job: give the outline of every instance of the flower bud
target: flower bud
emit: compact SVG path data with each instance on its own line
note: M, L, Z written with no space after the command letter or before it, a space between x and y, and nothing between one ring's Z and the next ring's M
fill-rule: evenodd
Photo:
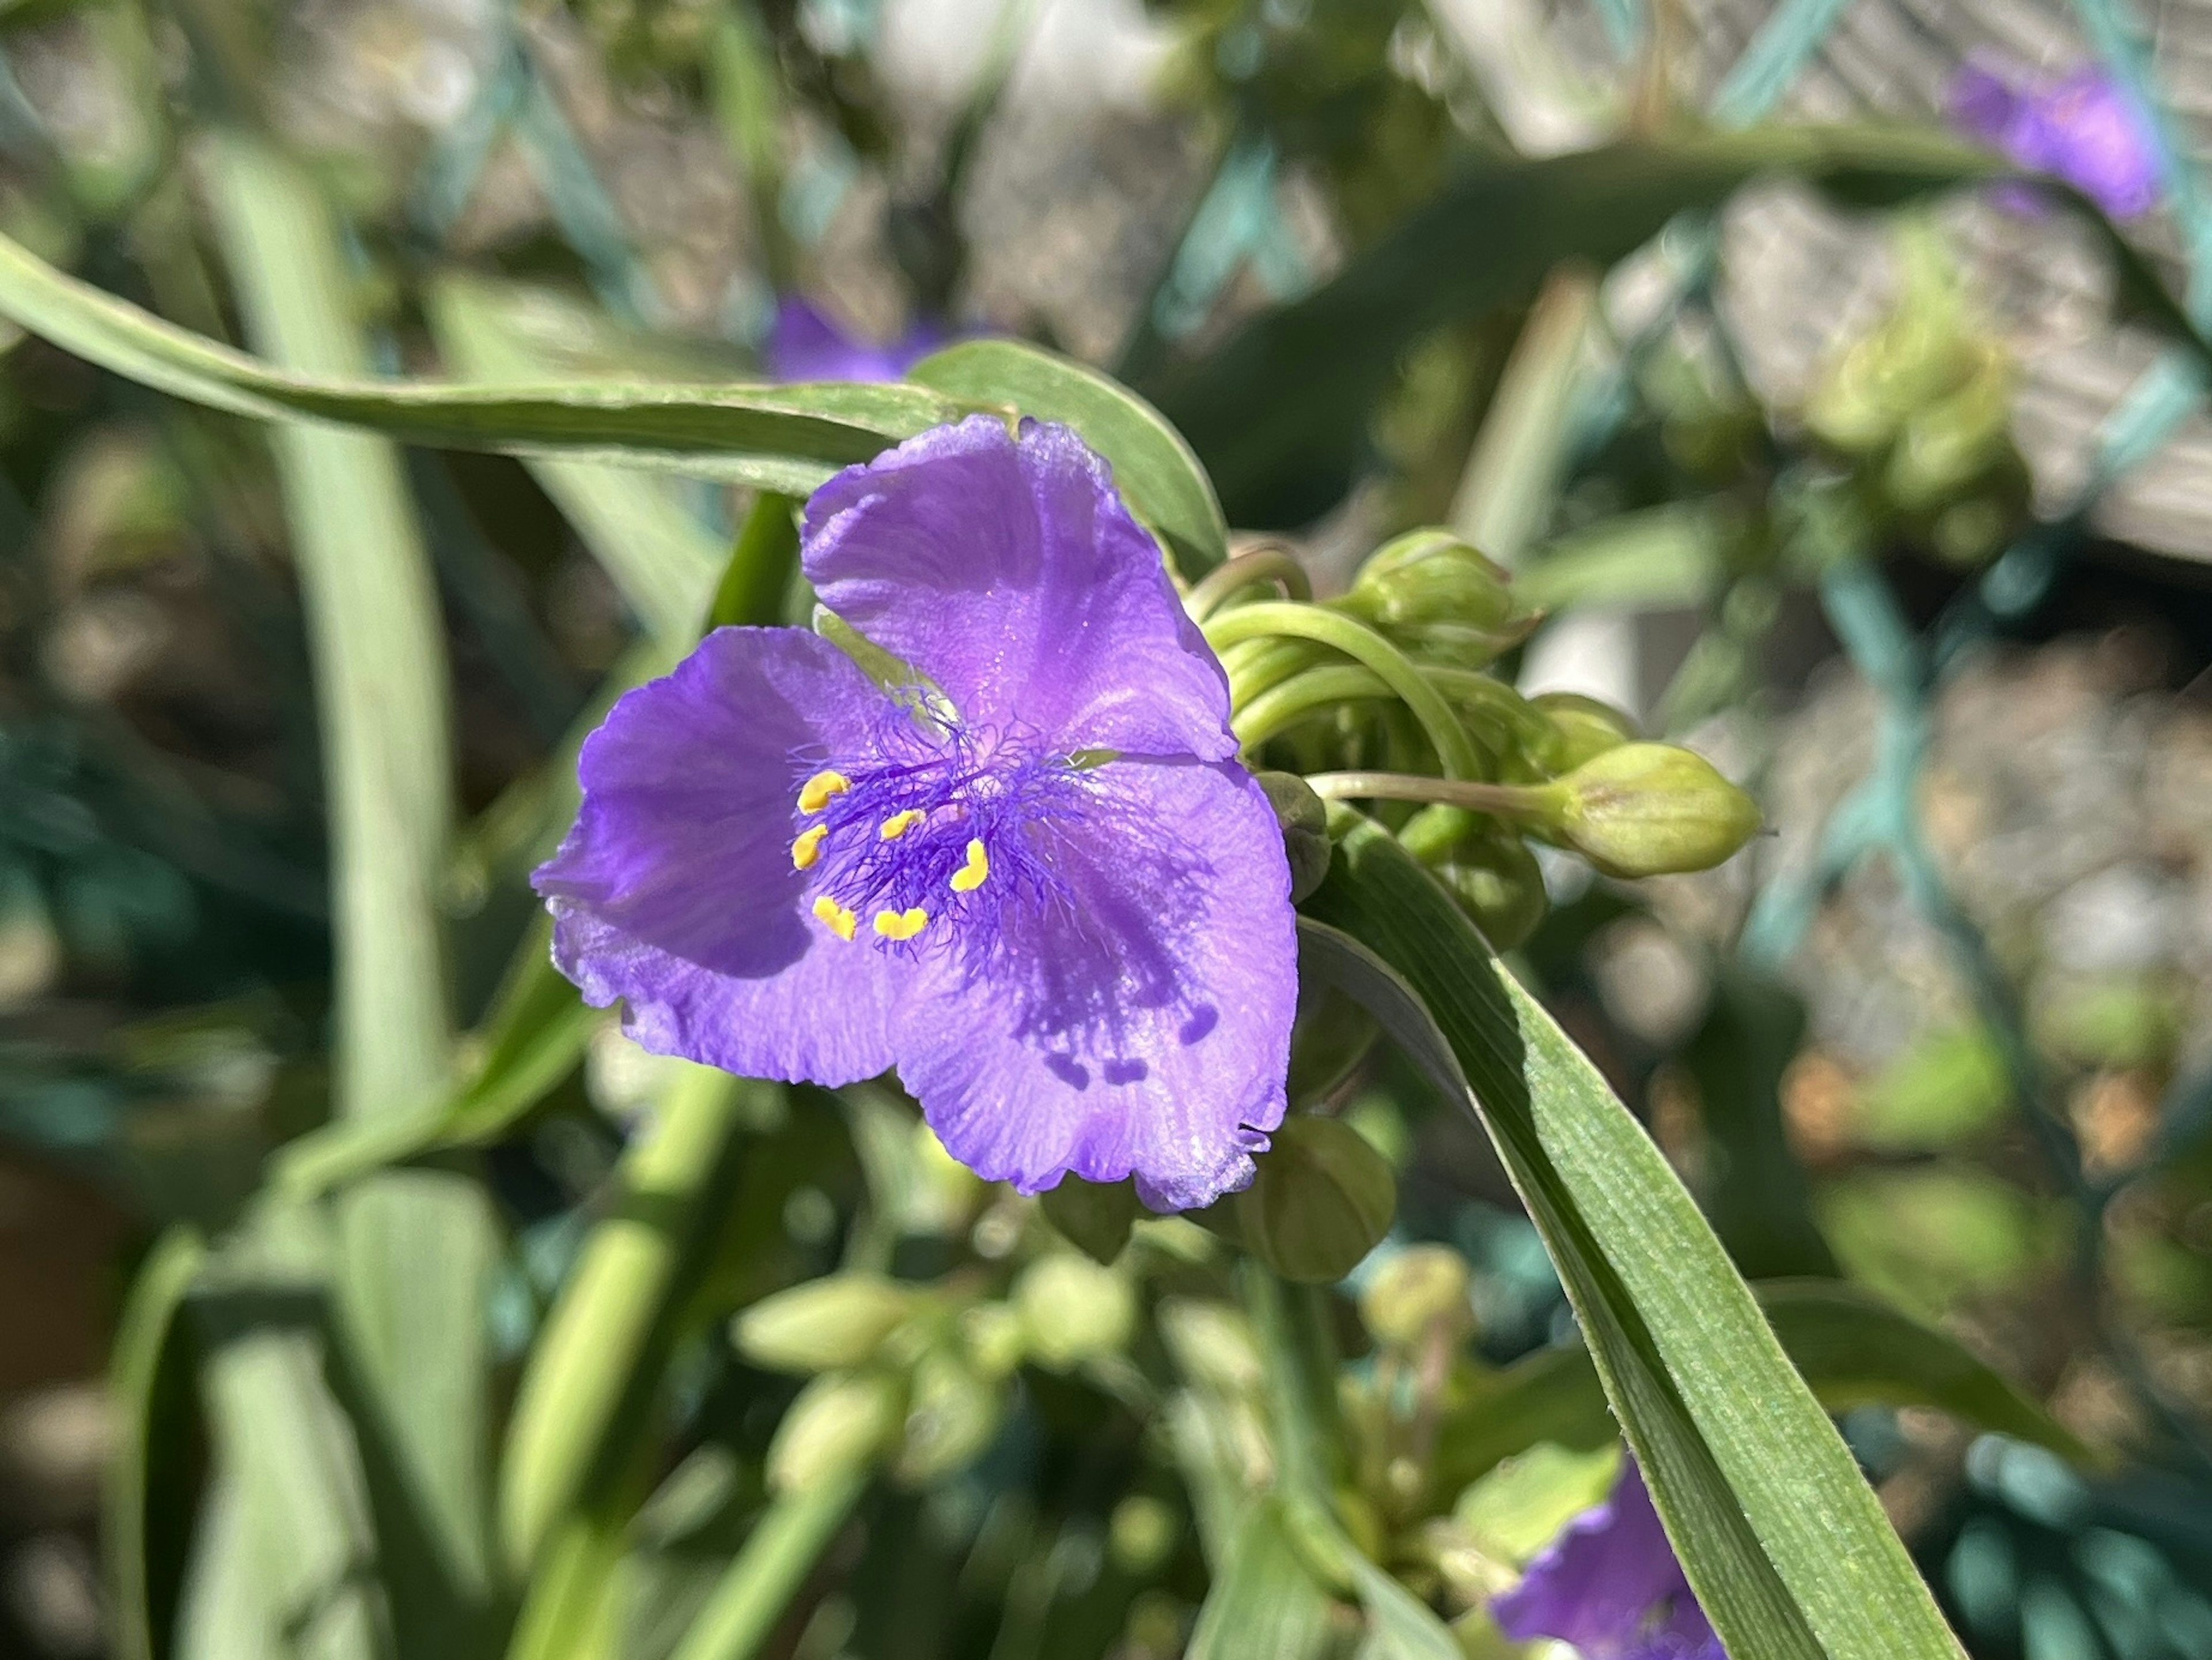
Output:
M1120 1353L1133 1334L1137 1313L1133 1290L1122 1277L1083 1256L1058 1254L1042 1258L1025 1269L1015 1287L1013 1298L1031 1358L1049 1369L1064 1371L1088 1359Z
M1759 829L1762 818L1756 803L1695 752L1669 745L1638 742L1610 749L1534 794L1544 808L1533 827L1547 838L1574 849L1606 873L1628 879L1711 868L1737 852Z
M775 1371L804 1375L860 1365L869 1360L915 1308L913 1289L876 1274L836 1274L775 1293L739 1313L732 1323L732 1339L740 1353L754 1365Z
M827 1373L806 1383L787 1411L772 1439L767 1455L767 1475L772 1491L798 1493L839 1473L871 1462L886 1450L904 1421L907 1387L904 1379L888 1372Z
M1438 1245L1419 1245L1401 1251L1381 1266L1361 1292L1358 1304L1364 1323L1379 1341L1401 1347L1412 1347L1439 1325L1457 1338L1471 1334L1475 1324L1469 1300L1471 1274L1465 1259L1450 1248Z
M1110 1265L1126 1247L1140 1208L1132 1181L1097 1184L1070 1174L1042 1195L1041 1207L1048 1222L1066 1238L1101 1265Z
M1527 942L1548 912L1548 897L1540 867L1519 836L1501 828L1488 834L1470 836L1455 844L1435 872L1496 952L1510 951Z
M1112 1512L1108 1529L1108 1550L1110 1561L1124 1574L1140 1580L1148 1578L1166 1562L1177 1543L1180 1529L1176 1511L1162 1500L1146 1494L1133 1494L1123 1499Z
M1543 714L1553 733L1543 758L1553 773L1569 771L1605 751L1639 738L1635 721L1625 713L1597 699L1571 692L1558 691L1539 694L1529 701Z
M1301 776L1281 771L1261 771L1254 776L1267 796L1283 834L1291 872L1292 903L1302 901L1318 887L1328 870L1334 850L1327 833L1327 806Z
M1377 551L1359 569L1351 591L1338 604L1406 645L1450 648L1460 666L1474 666L1524 639L1539 617L1517 609L1505 571L1447 530L1431 528L1407 532Z
M894 1475L910 1486L921 1486L965 1468L990 1447L1006 1418L1006 1389L1002 1381L986 1380L956 1353L939 1349L927 1354L915 1368L902 1444L894 1465Z
M1008 1376L1020 1365L1025 1352L1025 1336L1018 1313L1006 1304L994 1302L977 1304L963 1312L958 1323L959 1338L965 1358L975 1371L985 1378L994 1379Z
M1234 1201L1238 1225L1248 1247L1279 1274L1290 1280L1331 1284L1350 1272L1387 1232L1395 1211L1395 1181L1388 1162L1357 1131L1334 1119L1298 1115L1286 1119L1273 1134L1272 1148L1257 1158L1255 1180Z

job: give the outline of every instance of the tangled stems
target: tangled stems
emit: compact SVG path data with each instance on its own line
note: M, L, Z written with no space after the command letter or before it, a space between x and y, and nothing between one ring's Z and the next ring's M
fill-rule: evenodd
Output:
M1358 665L1336 664L1301 672L1243 702L1232 721L1232 730L1244 749L1254 750L1303 720L1349 702L1390 699L1396 696L1390 685L1371 670Z
M1338 651L1374 673L1409 708L1435 749L1447 779L1472 780L1483 771L1480 752L1449 702L1407 656L1374 629L1350 617L1316 606L1285 602L1263 602L1239 607L1205 625L1208 643L1218 652L1246 641L1271 637L1308 640Z
M1274 584L1290 600L1304 601L1311 598L1310 583L1304 567L1287 548L1271 543L1228 559L1189 589L1183 600L1186 611L1194 622L1204 624L1241 590L1263 583Z

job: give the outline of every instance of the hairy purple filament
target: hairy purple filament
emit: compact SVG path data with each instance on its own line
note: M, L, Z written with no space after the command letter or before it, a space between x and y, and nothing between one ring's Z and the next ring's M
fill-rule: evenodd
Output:
M1020 728L970 728L939 702L909 691L894 697L862 754L796 757L793 860L810 874L807 893L811 914L838 937L902 952L957 950L967 968L981 968L995 955L1011 909L1033 915L1068 906L1068 893L1037 845L1053 823L1080 818L1092 795L1073 757L1042 752L1035 733Z

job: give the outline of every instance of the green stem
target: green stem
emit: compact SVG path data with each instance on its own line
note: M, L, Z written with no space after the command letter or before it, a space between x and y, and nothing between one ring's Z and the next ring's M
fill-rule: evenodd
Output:
M1310 582L1304 568L1287 548L1271 544L1256 548L1227 560L1192 587L1183 599L1186 610L1194 622L1204 623L1242 589L1267 582L1278 586L1288 599L1302 601L1311 599Z
M677 1647L672 1660L750 1660L781 1621L787 1608L866 1488L866 1470L856 1469L822 1479L802 1491L783 1494L771 1502Z
M1307 641L1268 636L1243 642L1223 651L1220 660L1228 679L1232 708L1239 708L1306 669L1329 664L1334 660L1328 648Z
M1380 771L1343 771L1311 775L1306 781L1324 800L1382 800L1427 803L1486 813L1523 822L1545 819L1549 811L1545 798L1550 787L1507 785Z
M1479 752L1449 703L1407 656L1376 631L1347 616L1313 606L1281 602L1261 602L1237 608L1206 625L1206 638L1217 651L1243 641L1271 635L1310 640L1343 653L1379 676L1414 714L1435 747L1448 778L1472 779L1482 771Z
M1232 728L1242 747L1252 751L1306 717L1350 701L1390 698L1395 696L1388 684L1370 670L1357 665L1335 665L1302 672L1244 702L1232 720Z

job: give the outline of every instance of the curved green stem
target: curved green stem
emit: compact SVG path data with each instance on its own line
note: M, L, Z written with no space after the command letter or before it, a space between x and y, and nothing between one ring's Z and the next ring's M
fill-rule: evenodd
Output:
M1310 581L1305 570L1286 547L1268 544L1232 557L1221 564L1190 588L1184 599L1185 609L1194 622L1204 623L1243 588L1264 583L1277 585L1289 599L1303 601L1311 599Z
M1415 716L1435 747L1448 778L1465 780L1478 776L1482 769L1479 752L1450 706L1409 658L1374 629L1346 615L1313 606L1280 602L1263 602L1239 607L1213 620L1205 629L1209 642L1217 651L1243 641L1270 635L1310 640L1343 653L1380 677Z
M1304 671L1243 702L1232 720L1232 729L1243 749L1253 750L1304 719L1328 708L1350 701L1389 698L1395 696L1389 685L1372 671L1361 666L1340 664Z
M1224 648L1219 658L1229 683L1231 708L1239 708L1302 671L1333 661L1328 649L1308 641L1265 635Z
M757 1521L735 1560L723 1574L674 1652L674 1660L750 1660L773 1631L867 1487L867 1471L858 1468L823 1478L800 1490L778 1496Z
M1468 810L1523 822L1545 818L1548 810L1545 799L1548 786L1520 786L1428 777L1414 775L1378 771L1343 771L1313 775L1305 781L1324 800L1363 799L1419 802Z

